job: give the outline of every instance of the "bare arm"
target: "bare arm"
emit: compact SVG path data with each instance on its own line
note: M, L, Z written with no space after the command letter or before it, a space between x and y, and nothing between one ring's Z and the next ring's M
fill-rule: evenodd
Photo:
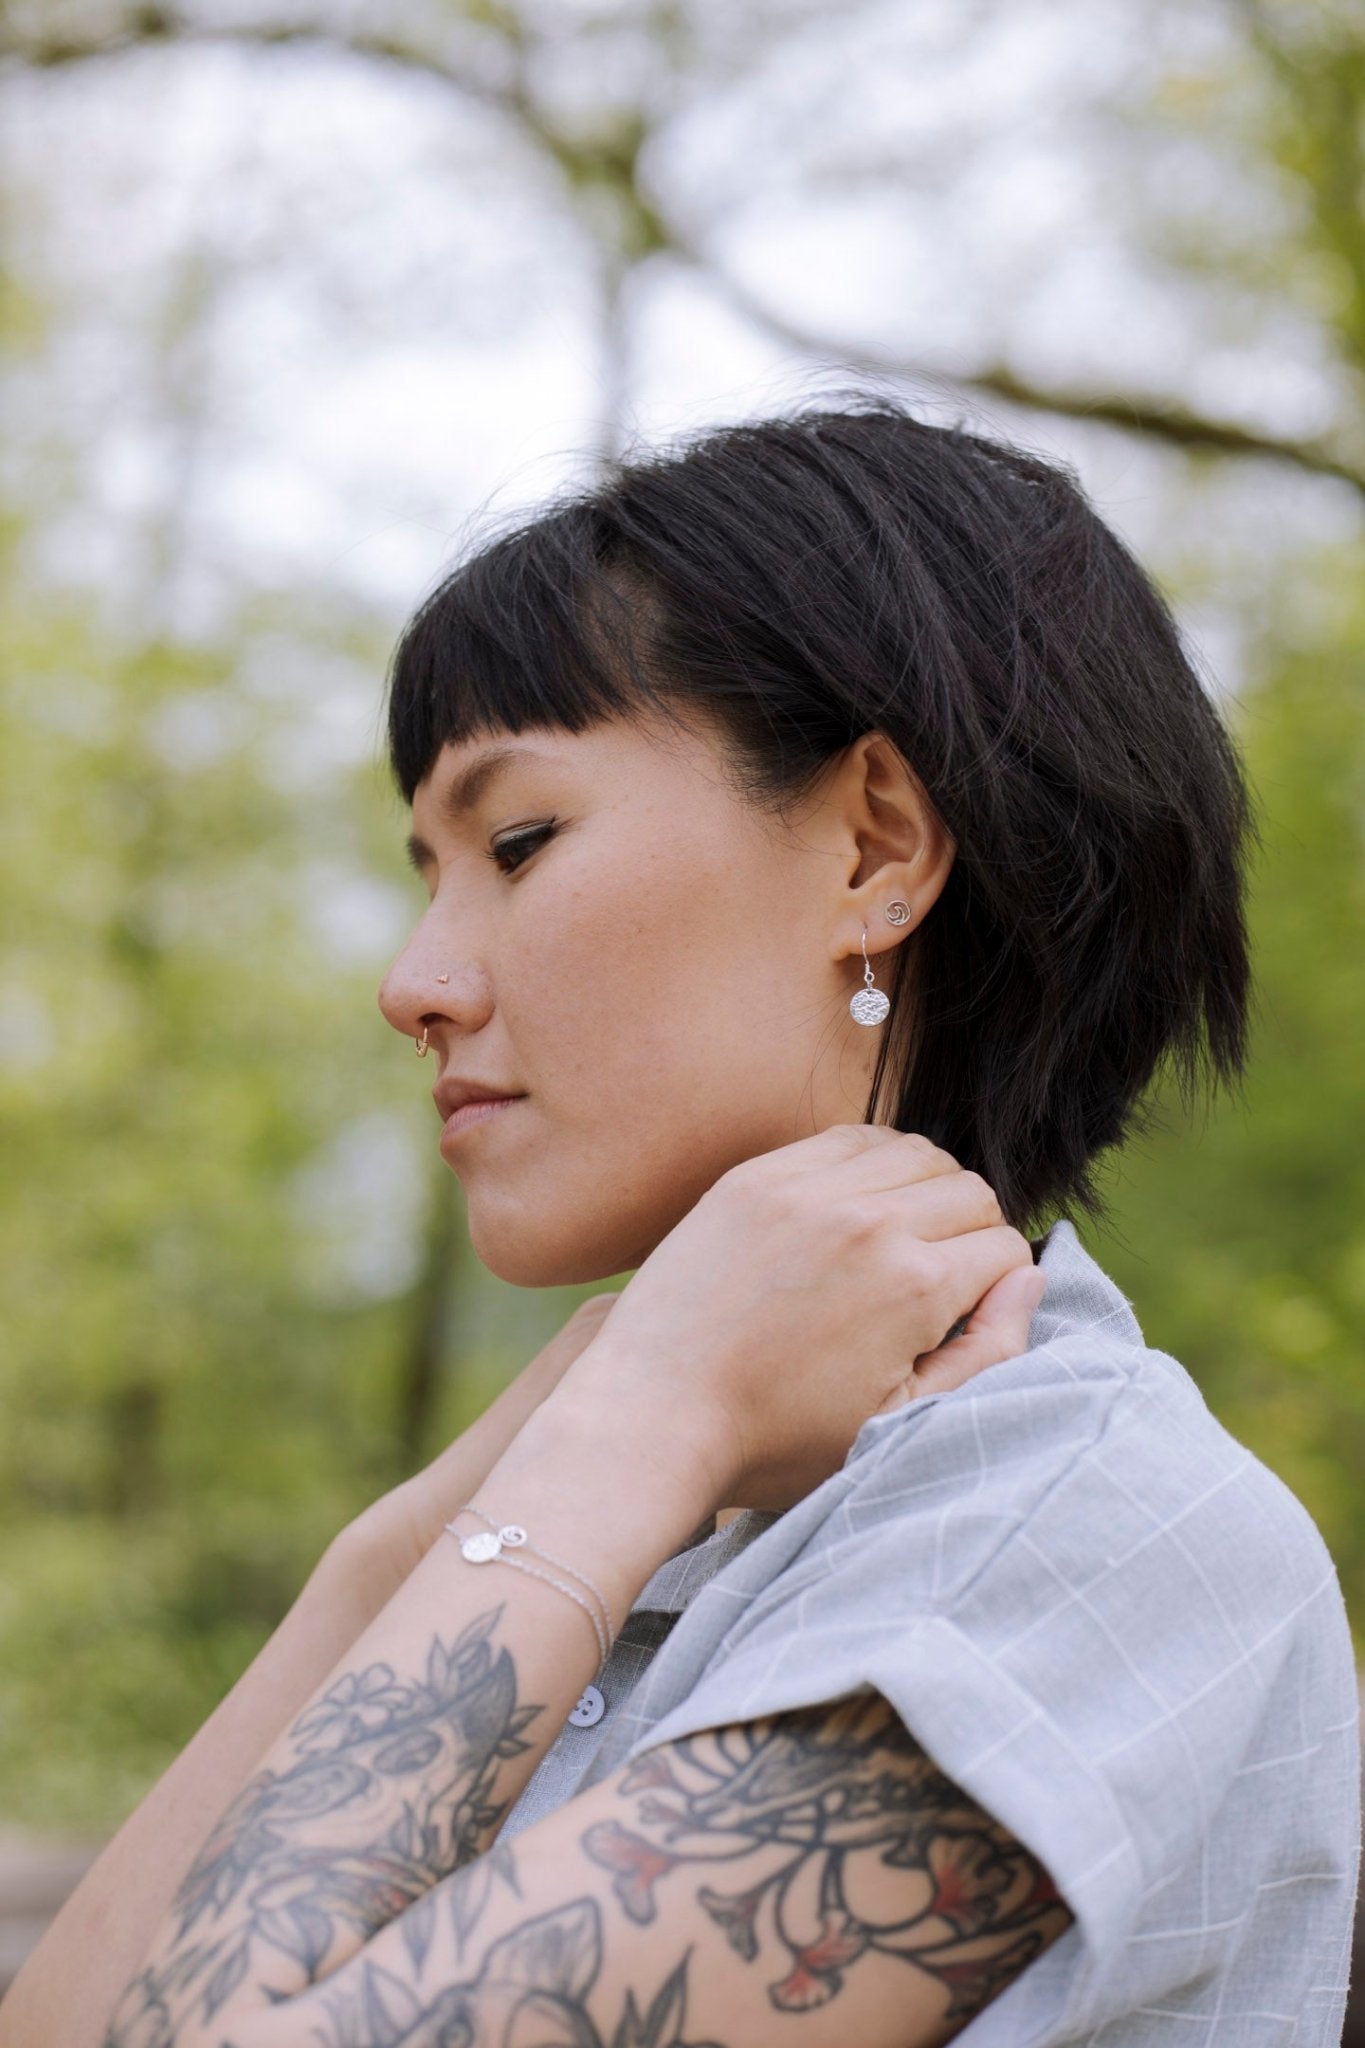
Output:
M865 1692L811 1708L695 1735L657 1748L422 1896L336 1970L284 2002L229 2009L172 2035L177 2048L427 2048L447 2042L482 2048L517 2040L606 2048L830 2048L939 2048L1068 1928L1072 1917L1039 1860L942 1772L877 1693Z
M1070 1916L1038 1860L940 1771L875 1693L687 1739L657 1750L506 1846L496 1843L500 1822L597 1662L589 1624L559 1592L504 1566L474 1567L448 1538L434 1549L271 1754L214 1832L180 1890L156 1945L119 2004L107 2048L423 2048L529 2039L639 2048L770 2048L777 2026L817 2048L857 2039L877 2048L926 2048L946 2040L1068 1926ZM512 1498L550 1551L578 1549L617 1612L697 1517L696 1491L634 1445L606 1499L599 1481L600 1413L585 1426L547 1413L533 1422L485 1483L490 1505Z
M178 1889L148 1954L116 2006L108 2048L220 2043L235 2028L342 1967L367 1941L454 1871L485 1855L506 1812L599 1664L594 1625L575 1600L519 1564L468 1562L451 1536L443 1534L268 1754L214 1829ZM500 1518L517 1517L547 1557L580 1559L619 1619L659 1561L686 1540L698 1521L697 1490L643 1443L627 1441L622 1471L607 1494L601 1485L602 1411L548 1403L489 1474L478 1497Z
M474 1493L525 1422L602 1325L616 1296L604 1295L585 1303L479 1420L429 1466L376 1503L339 1535L319 1562L290 1611L242 1677L102 1852L26 1962L0 2008L0 2048L100 2048L115 2000L147 1951L179 1885L214 1823L328 1674L343 1659L436 1540L445 1521Z

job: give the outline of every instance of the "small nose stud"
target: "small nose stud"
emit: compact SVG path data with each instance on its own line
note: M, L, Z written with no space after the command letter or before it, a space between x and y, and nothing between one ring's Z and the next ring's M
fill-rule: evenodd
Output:
M437 976L436 980L439 985L448 985L450 978L449 973L442 973Z

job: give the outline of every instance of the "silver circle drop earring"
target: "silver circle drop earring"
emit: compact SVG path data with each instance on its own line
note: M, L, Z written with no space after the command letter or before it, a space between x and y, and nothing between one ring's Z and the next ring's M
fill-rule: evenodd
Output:
M862 948L864 960L864 988L853 995L849 1003L850 1014L859 1025L874 1026L885 1020L890 1010L890 1000L886 994L875 987L875 978L868 959L866 944L867 927L863 927Z
M868 959L866 944L867 927L863 927L862 948L864 960L864 989L855 993L849 1003L850 1014L860 1025L873 1026L883 1021L889 1013L890 1001L886 994L875 987L875 978ZM891 925L902 926L912 918L912 907L902 899L895 899L886 907L886 916Z

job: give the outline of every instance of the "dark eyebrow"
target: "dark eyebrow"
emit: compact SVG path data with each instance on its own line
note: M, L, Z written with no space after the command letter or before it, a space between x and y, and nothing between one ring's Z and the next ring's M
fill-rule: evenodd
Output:
M546 755L533 748L505 743L487 749L456 775L440 797L438 806L441 816L450 823L459 824L506 767L520 759L549 759ZM434 860L432 850L414 833L405 841L409 864L419 871Z

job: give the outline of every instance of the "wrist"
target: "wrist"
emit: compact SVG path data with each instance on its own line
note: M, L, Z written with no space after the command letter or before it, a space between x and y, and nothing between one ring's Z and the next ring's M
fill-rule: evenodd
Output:
M686 1544L723 1503L703 1461L681 1448L677 1433L659 1428L656 1413L642 1400L618 1397L607 1403L593 1373L574 1382L571 1375L535 1412L471 1498L490 1518L524 1523L533 1541L582 1562L592 1555L599 1561L587 1567L616 1582L611 1609L616 1626L656 1567Z
M621 1352L605 1335L590 1343L539 1412L541 1426L584 1448L600 1487L605 1467L614 1486L619 1474L628 1474L647 1493L651 1488L690 1532L734 1499L741 1470L736 1432L729 1418L716 1412L699 1386L665 1386L643 1366L640 1356Z

